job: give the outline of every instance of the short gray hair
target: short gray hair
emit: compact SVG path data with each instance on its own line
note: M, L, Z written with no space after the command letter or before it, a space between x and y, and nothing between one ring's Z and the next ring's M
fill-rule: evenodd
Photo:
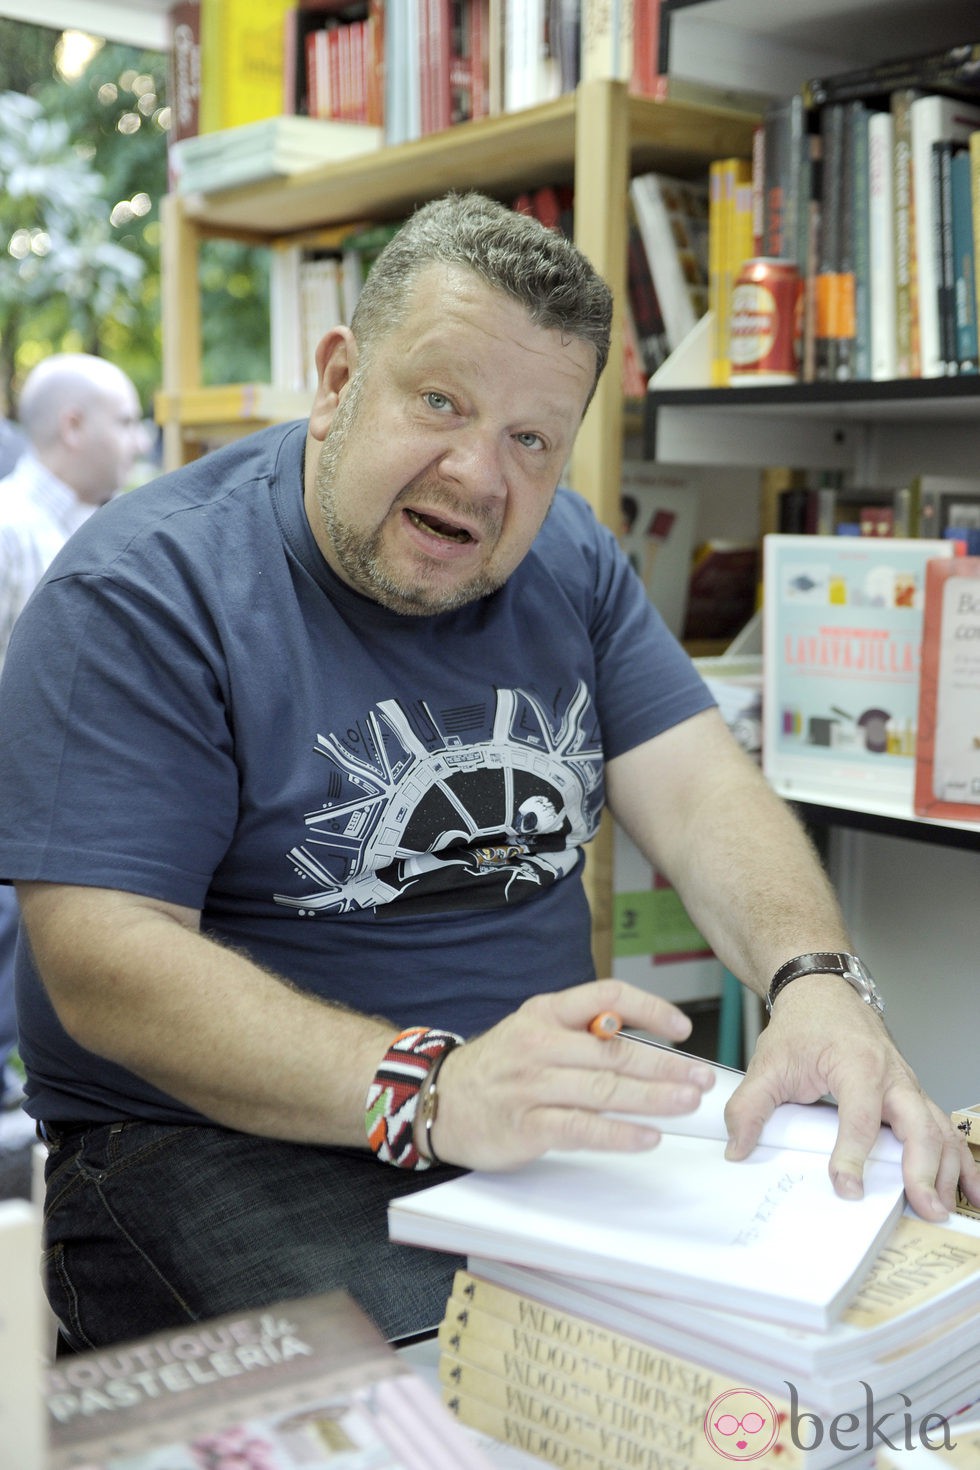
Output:
M534 324L580 339L595 348L597 382L608 357L612 309L612 293L588 259L563 235L476 192L451 194L419 208L391 240L370 269L350 324L360 349L366 351L404 319L416 278L430 265L438 263L470 269L491 287L507 294L523 306Z

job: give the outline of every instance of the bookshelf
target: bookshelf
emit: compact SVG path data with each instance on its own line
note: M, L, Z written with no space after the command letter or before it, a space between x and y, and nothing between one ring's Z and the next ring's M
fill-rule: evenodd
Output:
M202 241L217 236L270 246L287 244L316 229L403 217L416 206L453 188L478 188L507 202L522 189L543 183L573 183L576 195L576 240L611 285L618 304L610 360L577 440L569 476L606 524L617 525L624 414L621 374L622 310L626 270L626 193L631 175L652 169L703 178L713 157L750 153L753 120L743 113L632 97L622 82L595 79L553 101L518 112L466 122L444 132L284 179L202 195L168 197L163 208L163 380L155 411L164 431L165 463L171 468L194 456L200 445L309 412L310 394L284 394L260 383L205 387L201 381L199 254ZM612 950L612 834L609 822L590 850L586 882L593 915L596 962L602 973L610 973Z
M967 1039L959 1040L954 1018L970 1004L975 987L978 928L975 887L980 873L979 824L931 822L869 803L840 805L798 791L791 798L819 841L857 944L888 993L889 1028L928 1092L947 1109L976 1083L975 1057ZM667 461L701 465L790 466L847 471L857 483L897 483L913 472L977 477L975 420L980 405L980 379L965 377L874 382L821 383L768 387L707 388L699 385L678 352L648 398L645 414L645 452ZM771 88L786 96L808 79L867 63L978 38L976 7L967 0L933 0L927 7L909 0L812 0L803 8L777 0L662 0L661 59L673 73L716 82L712 69L723 64L728 85L755 86L768 71Z

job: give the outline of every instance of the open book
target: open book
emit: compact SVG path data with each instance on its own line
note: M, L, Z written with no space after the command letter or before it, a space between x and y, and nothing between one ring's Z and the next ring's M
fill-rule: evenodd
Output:
M523 1168L508 1172L475 1172L394 1201L389 1209L389 1232L395 1241L512 1263L802 1327L829 1327L855 1292L904 1205L899 1143L885 1128L865 1168L865 1196L859 1201L844 1201L835 1194L826 1167L836 1136L836 1110L828 1104L784 1105L774 1113L750 1159L735 1164L725 1160L724 1105L742 1075L719 1067L715 1085L696 1112L681 1118L650 1118L665 1136L650 1153L551 1152Z

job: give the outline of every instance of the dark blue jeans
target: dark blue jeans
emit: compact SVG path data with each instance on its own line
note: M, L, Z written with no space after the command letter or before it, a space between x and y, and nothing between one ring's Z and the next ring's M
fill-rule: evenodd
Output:
M460 1258L389 1242L386 1213L390 1199L457 1175L455 1168L412 1173L379 1164L369 1152L286 1143L208 1126L178 1126L131 1122L100 1125L54 1137L46 1167L44 1266L48 1296L67 1344L79 1351L224 1314L344 1286L391 1340L430 1328L440 1321Z

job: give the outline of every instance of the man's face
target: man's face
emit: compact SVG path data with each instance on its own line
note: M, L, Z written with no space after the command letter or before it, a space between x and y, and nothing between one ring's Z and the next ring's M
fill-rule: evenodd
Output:
M521 305L462 269L432 266L417 279L406 320L375 345L357 373L353 340L328 333L320 350L326 352L320 390L311 420L311 436L321 443L307 487L307 512L321 551L335 572L352 587L395 611L414 615L446 611L488 594L504 583L528 551L549 508L593 384L596 354L588 343L533 325Z
M125 485L136 460L148 447L146 433L142 423L139 401L134 388L124 377L117 383L100 384L98 393L78 416L76 447L78 476L75 487L80 499L90 504L99 504L107 500Z

